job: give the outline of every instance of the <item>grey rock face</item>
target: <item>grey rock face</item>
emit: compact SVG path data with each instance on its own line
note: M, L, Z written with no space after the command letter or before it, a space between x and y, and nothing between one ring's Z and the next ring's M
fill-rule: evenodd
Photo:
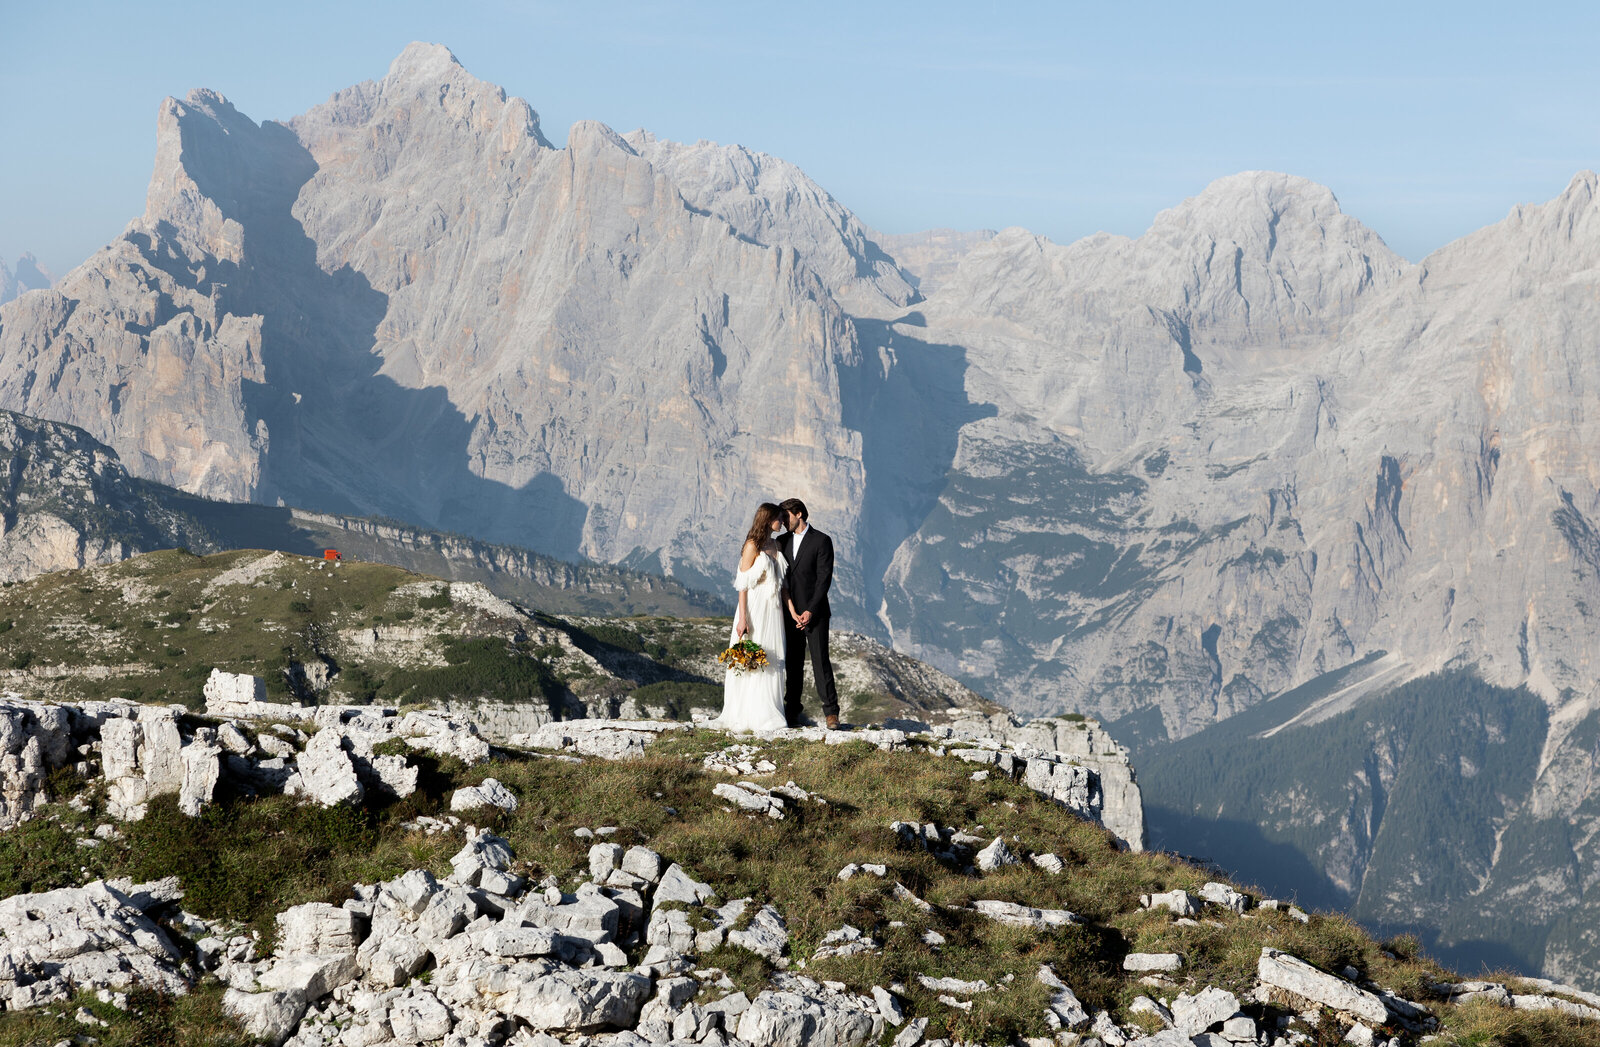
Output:
M28 817L37 805L47 801L46 777L50 767L62 765L71 751L72 739L68 710L58 706L8 701L0 703L0 830L9 829Z
M0 580L14 581L46 572L117 562L138 552L182 546L209 549L212 538L203 526L187 514L170 508L160 493L134 482L114 451L79 429L0 410L0 514ZM0 320L0 341L4 340L4 325Z
M325 806L359 803L366 793L349 755L343 747L344 738L339 730L326 728L315 733L298 759L298 771L285 787L285 793L303 796Z
M876 241L877 236L796 166L784 160L735 145L725 146L703 141L690 145L667 141L641 130L622 136L651 165L671 180L689 205L724 219L741 235L764 244L781 245L795 250L851 312L876 312L884 305L904 306L916 296L911 279Z
M803 1044L814 1044L820 1047L857 1047L879 1036L882 1025L881 1017L842 1007L825 1000L808 997L799 993L766 991L759 994L739 1019L737 1033L739 1039L755 1047L799 1047Z
M933 295L957 270L961 261L976 248L997 236L995 229L961 231L950 229L934 229L910 234L895 234L873 233L871 238L892 256L923 297Z
M160 927L134 904L143 894L137 886L121 892L100 880L83 887L12 896L0 901L0 997L9 1009L21 1010L68 999L75 990L107 988L121 990L138 983L178 995L186 992L189 984L180 969L184 957Z

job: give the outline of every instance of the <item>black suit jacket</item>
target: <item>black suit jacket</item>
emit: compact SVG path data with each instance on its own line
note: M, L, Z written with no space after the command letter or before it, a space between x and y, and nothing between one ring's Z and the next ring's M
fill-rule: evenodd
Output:
M825 620L831 616L828 595L833 575L834 559L833 543L830 537L813 526L807 531L796 559L791 553L793 535L785 535L780 541L782 553L788 565L786 583L797 613L810 611L813 620ZM792 629L792 619L784 618Z

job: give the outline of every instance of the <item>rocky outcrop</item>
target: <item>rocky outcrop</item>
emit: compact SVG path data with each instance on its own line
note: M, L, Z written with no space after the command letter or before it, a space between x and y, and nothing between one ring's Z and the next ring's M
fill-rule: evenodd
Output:
M474 764L490 758L491 748L467 712L453 715L362 706L299 707L261 701L260 679L214 670L205 685L208 715L222 720L217 727L189 725L171 708L106 702L80 706L22 702L0 702L0 828L17 823L45 799L48 769L98 749L114 818L142 819L153 797L177 792L179 809L193 817L210 802L220 780L244 792L279 791L327 806L360 803L371 789L399 798L415 791L419 769L392 749L393 743ZM835 731L814 727L764 732L760 738L871 744L884 750L908 750L916 744L1006 773L1086 818L1102 824L1132 850L1143 848L1143 814L1126 752L1088 722L1043 720L1026 725L1003 715L976 716L942 727L900 720L885 728ZM612 760L640 757L661 734L693 726L679 721L588 719L550 722L505 744ZM735 807L782 820L791 806L816 799L793 782L770 785L748 779L771 776L777 765L735 752L708 756L706 768L746 779L717 785L715 794ZM453 796L452 809L467 810L487 806L514 811L518 798L492 777ZM248 723L258 731L255 743L239 728ZM993 862L1016 863L1008 851ZM79 762L81 773L93 773L89 763Z
M137 705L125 702L64 704L0 700L0 830L16 825L49 799L47 783L50 770L71 765L83 776L103 775L110 816L124 820L142 820L154 798L175 793L181 812L195 817L212 799L220 781L243 793L283 791L326 806L360 802L370 789L398 798L415 791L419 769L397 752L377 753L377 747L391 743L475 764L489 757L490 749L472 724L437 713L334 706L308 708L232 698L259 693L260 679L216 672L208 682L212 716L225 710L232 717L214 728L187 720L171 707ZM503 789L488 789L495 803L506 803ZM244 723L261 732L253 742L240 728ZM304 723L312 733L284 725L283 721Z
M147 913L182 897L173 883L139 885L95 881L84 886L0 899L0 999L6 1010L23 1010L68 1000L75 992L121 990L139 985L174 994L186 993L192 972L186 970L183 952Z
M688 924L684 904L710 923L705 949L727 942L783 964L782 919L770 906L760 909L748 929L728 930L749 902L744 899L715 910L701 907L710 898L676 894L671 875L692 883L675 864L662 876L663 857L638 845L619 857L620 848L598 843L591 852L592 879L569 895L552 886L527 892L523 878L506 874L514 856L506 842L483 831L470 832L445 882L420 869L374 886L359 885L342 907L313 902L280 913L278 946L268 959L221 959L214 970L229 986L224 1007L257 1035L277 1043L298 1032L299 1042L341 1025L360 1028L361 1042L439 1040L449 1035L522 1039L533 1033L571 1034L633 1028L662 1043L682 1025L704 1037L736 1032L724 1019L750 1005L691 1004L700 984L682 976L698 946L695 931L675 938L663 928ZM621 946L649 943L644 963L632 970ZM867 1030L881 1031L881 1022L867 1021Z
M1023 781L1027 786L1098 822L1135 850L1143 849L1145 838L1143 801L1126 748L1112 740L1098 723L1081 718L1043 718L1025 722L1005 712L989 716L967 715L938 726L904 725L930 731L937 738L976 743L977 749L953 748L955 755L976 764L992 766Z
M211 539L206 529L189 515L166 504L156 488L133 479L112 450L73 426L42 421L0 410L0 581L14 581L47 572L118 562L138 552L189 545L208 549Z
M75 991L93 991L122 1007L136 985L182 995L204 974L224 984L223 1008L252 1035L273 1044L424 1042L542 1044L541 1035L605 1037L601 1042L844 1047L881 1042L891 1033L900 1047L931 1047L929 1014L914 1015L900 982L856 994L839 982L814 980L790 968L788 928L776 907L763 905L746 922L749 898L718 905L713 889L648 847L597 843L589 851L589 876L569 893L550 879L535 888L508 872L516 858L505 840L469 827L446 879L417 868L378 884L356 884L342 903L304 903L279 912L272 954L258 957L250 939L181 913L185 925L201 935L191 961L161 924L182 896L174 881L102 883L0 900L0 1003L17 1012L62 1003ZM1087 1012L1069 983L1077 974L1042 965L1035 976L1046 991L1045 1025L1068 1037L1090 1035L1111 1044L1285 1047L1311 1040L1300 1028L1336 1023L1350 1043L1399 1045L1438 1027L1431 1011L1361 977L1352 967L1332 974L1276 948L1262 948L1255 982L1242 994L1209 984L1133 1001L1127 1012L1140 1023L1121 1025L1106 1011ZM1600 1015L1600 998L1556 982L1474 983L1428 985L1439 1002L1487 1001L1518 1010L1555 1010L1583 1020ZM753 999L696 959L725 944L756 952L776 968ZM942 1007L970 1011L974 998L1007 990L1009 985L917 972L916 984ZM1008 902L977 901L974 910L1024 931L1046 935L1076 917ZM1131 953L1125 964L1154 994L1168 988L1182 958ZM843 955L882 950L883 945L848 926L827 935L813 962L831 947ZM1233 920L1250 914L1224 904L1219 914Z

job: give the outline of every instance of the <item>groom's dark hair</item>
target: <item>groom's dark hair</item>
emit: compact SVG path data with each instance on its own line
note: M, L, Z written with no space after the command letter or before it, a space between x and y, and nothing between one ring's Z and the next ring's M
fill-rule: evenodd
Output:
M804 503L797 498L790 498L780 503L780 508L786 512L796 514L804 521L808 521L808 512Z

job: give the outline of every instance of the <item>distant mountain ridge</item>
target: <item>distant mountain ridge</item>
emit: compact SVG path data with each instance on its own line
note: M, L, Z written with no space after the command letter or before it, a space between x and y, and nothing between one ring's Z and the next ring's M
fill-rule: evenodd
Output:
M483 582L500 597L527 601L550 612L611 615L641 613L695 616L724 613L728 600L687 588L674 580L605 565L567 563L526 550L413 527L399 522L210 500L127 474L115 453L77 428L0 410L0 580L11 583L51 572L112 564L142 553L180 547L203 553L234 549L265 549L320 557L330 547L348 558L387 564L458 581Z
M60 284L0 307L0 406L79 425L117 451L132 473L205 496L367 516L663 573L717 593L755 500L800 495L839 548L837 616L1028 714L1077 709L1098 715L1118 738L1149 746L1183 738L1383 652L1384 687L1466 669L1497 688L1526 687L1547 710L1527 810L1566 812L1577 862L1595 867L1585 727L1600 713L1600 665L1591 654L1600 606L1600 363L1600 182L1585 171L1563 193L1409 264L1312 181L1268 171L1231 175L1155 218L1146 234L1055 244L1020 229L921 245L880 236L791 164L734 146L677 144L581 122L555 150L528 104L470 76L443 47L413 44L380 80L356 85L287 124L254 124L213 91L163 103L146 214ZM1528 857L1525 850L1494 857L1503 872Z
M24 252L19 258L14 270L6 265L4 260L0 258L0 306L10 301L25 291L52 287L56 281L54 275L41 265L31 252Z

